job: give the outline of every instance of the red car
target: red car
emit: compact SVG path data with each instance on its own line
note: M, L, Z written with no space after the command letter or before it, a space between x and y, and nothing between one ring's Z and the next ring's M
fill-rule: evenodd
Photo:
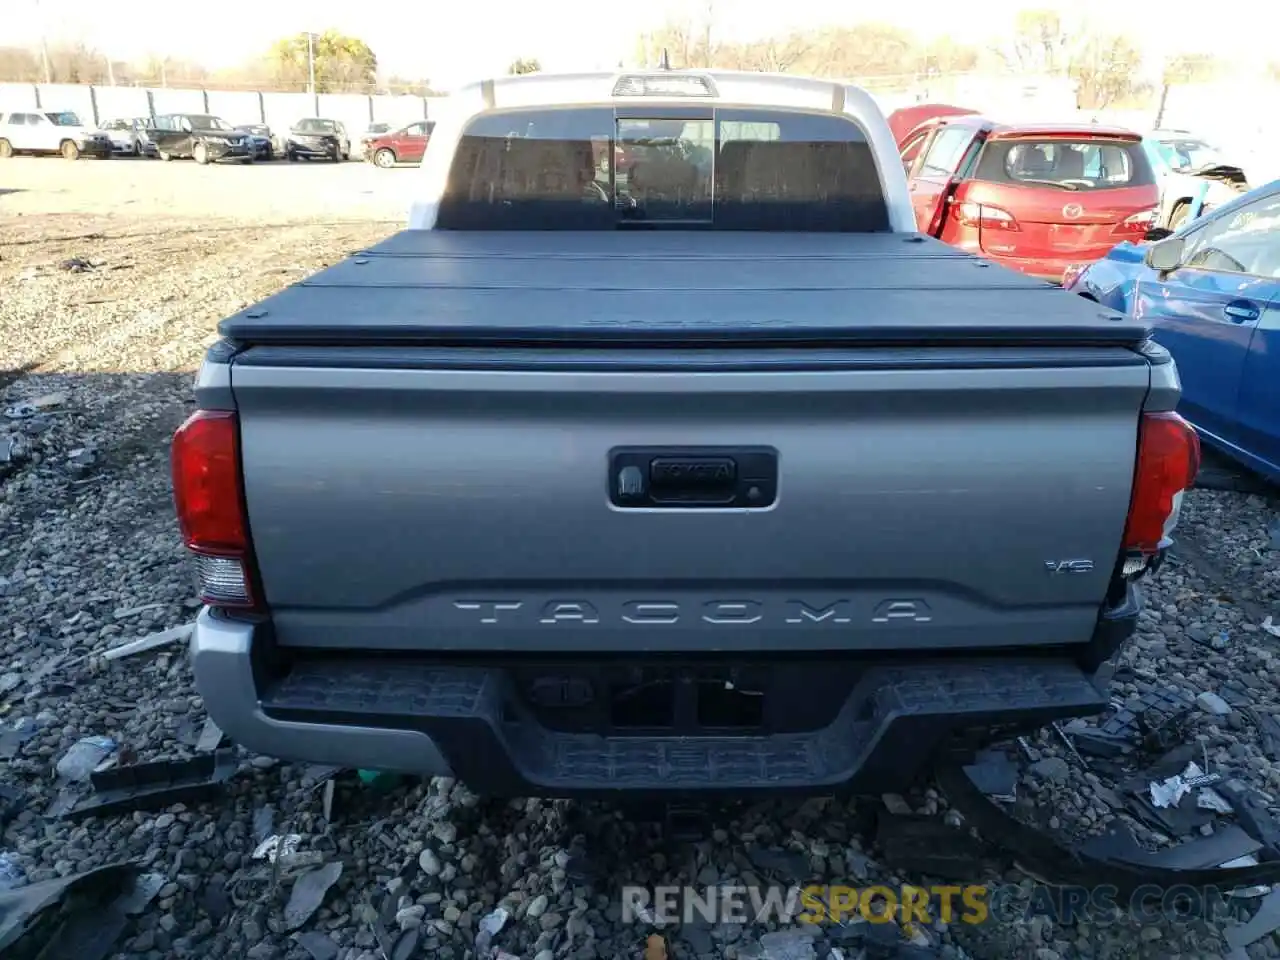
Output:
M1159 201L1159 188L1137 132L1097 125L1041 124L1000 124L975 113L954 113L925 120L900 137L898 144L906 169L918 230L1030 275L1060 283L1067 268L1100 259L1121 240L1140 241L1155 222Z
M389 168L399 163L416 163L421 161L426 151L430 137L435 125L434 121L419 121L397 130L363 139L364 157L380 167Z

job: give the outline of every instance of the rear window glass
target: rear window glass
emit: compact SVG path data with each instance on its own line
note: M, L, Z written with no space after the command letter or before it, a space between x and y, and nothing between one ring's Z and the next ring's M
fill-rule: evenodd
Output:
M1003 139L990 141L983 150L974 175L975 179L987 182L1054 186L1069 190L1087 190L1149 185L1155 183L1149 162L1139 143L1093 139L1069 140L1055 139Z
M611 108L499 111L475 118L466 129L454 157L436 225L443 230L606 230L631 227L745 230L873 232L889 230L888 214L871 150L859 125L840 117L779 110L654 110L650 116L632 107L619 117Z

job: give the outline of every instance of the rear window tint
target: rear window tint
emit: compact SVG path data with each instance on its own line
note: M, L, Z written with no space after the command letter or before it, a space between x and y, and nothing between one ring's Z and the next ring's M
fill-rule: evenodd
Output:
M781 110L739 110L675 111L630 109L618 117L611 108L500 111L476 117L465 130L453 160L437 221L440 230L608 230L631 227L744 230L873 232L889 230L888 213L871 149L860 126L846 118Z
M1097 139L1001 139L988 142L983 151L974 174L974 179L988 182L1033 185L1050 185L1079 190L1108 189L1155 184L1154 175L1140 143Z

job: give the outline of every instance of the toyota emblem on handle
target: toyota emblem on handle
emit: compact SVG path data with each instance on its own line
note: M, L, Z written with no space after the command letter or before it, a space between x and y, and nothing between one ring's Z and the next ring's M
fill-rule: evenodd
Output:
M1084 213L1084 209L1079 203L1069 203L1062 208L1062 213L1064 218L1074 220L1080 218Z

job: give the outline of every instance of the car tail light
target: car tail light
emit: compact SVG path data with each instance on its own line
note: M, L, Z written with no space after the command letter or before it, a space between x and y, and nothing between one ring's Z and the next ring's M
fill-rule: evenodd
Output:
M171 468L176 510L184 544L195 555L203 602L216 608L256 609L261 599L255 587L256 574L241 478L238 419L234 412L199 410L186 420L174 435L171 454Z
M1154 226L1158 211L1156 207L1133 214L1118 224L1112 230L1112 235L1129 237L1136 236L1141 237Z
M1144 413L1139 428L1139 440L1135 474L1123 542L1124 552L1150 557L1158 553L1176 526L1184 492L1193 485L1200 466L1200 444L1194 429L1175 412Z
M1003 208L969 201L965 201L953 207L953 216L961 225L991 230L999 230L1011 232L1019 232L1020 228L1015 217Z

